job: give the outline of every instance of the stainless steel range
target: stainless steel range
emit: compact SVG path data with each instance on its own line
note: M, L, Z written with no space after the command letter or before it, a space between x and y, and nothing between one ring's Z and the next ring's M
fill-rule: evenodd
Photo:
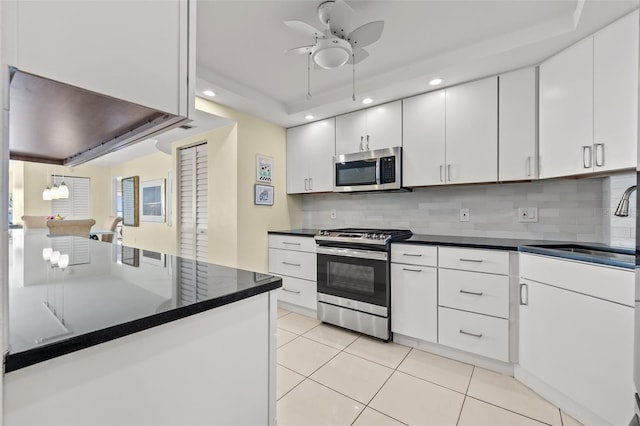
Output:
M322 230L315 237L317 245L317 318L322 321L364 333L385 340L390 340L390 243L412 237L412 232L408 230L392 230L345 228L346 229Z

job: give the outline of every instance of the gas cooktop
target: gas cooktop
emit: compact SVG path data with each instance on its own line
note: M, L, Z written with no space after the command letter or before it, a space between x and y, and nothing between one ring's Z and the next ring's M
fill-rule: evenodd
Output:
M413 235L410 230L386 229L350 228L322 230L314 237L319 244L328 245L343 243L369 245L386 245L392 242L407 239Z

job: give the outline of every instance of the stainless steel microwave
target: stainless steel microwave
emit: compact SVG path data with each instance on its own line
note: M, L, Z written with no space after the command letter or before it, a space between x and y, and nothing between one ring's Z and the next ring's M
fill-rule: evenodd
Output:
M396 190L402 189L402 147L397 147L334 156L334 192L354 192L363 191Z

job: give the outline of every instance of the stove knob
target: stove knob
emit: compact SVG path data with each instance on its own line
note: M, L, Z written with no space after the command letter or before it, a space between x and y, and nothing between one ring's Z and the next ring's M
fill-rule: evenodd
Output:
M366 239L371 239L373 238L373 234L369 233L366 233L362 236Z

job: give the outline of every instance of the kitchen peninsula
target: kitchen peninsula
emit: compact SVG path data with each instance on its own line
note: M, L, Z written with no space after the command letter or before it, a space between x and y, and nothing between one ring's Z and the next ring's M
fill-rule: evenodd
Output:
M276 302L274 291L281 286L281 279L268 275L75 237L47 237L43 232L12 230L10 241L10 351L5 358L5 418L7 424L237 424L273 424L275 420L275 348Z

